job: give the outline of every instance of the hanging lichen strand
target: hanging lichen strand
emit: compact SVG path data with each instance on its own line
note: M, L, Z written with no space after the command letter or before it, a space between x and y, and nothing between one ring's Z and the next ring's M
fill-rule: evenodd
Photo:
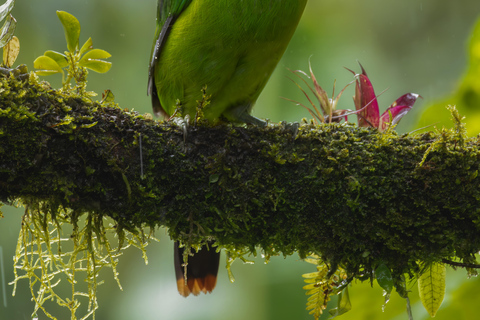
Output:
M45 305L49 300L69 310L71 320L78 319L79 307L86 301L88 306L81 319L85 319L94 314L98 307L97 300L97 286L103 282L99 280L99 273L102 269L110 268L119 287L121 289L117 269L118 259L124 250L131 246L139 248L143 253L143 258L147 264L147 258L145 249L147 237L142 234L137 235L117 229L99 216L94 214L88 214L79 221L75 212L57 207L52 207L47 203L43 202L37 203L26 205L14 260L15 269L14 290L14 294L20 280L27 278L35 306L32 315L33 319L40 309L48 318L57 319L48 309ZM71 294L68 298L58 294L57 285L62 284L65 289L65 283L71 286ZM119 244L114 246L111 241L113 235L120 235ZM110 240L106 237L110 235Z
M329 266L330 274L339 267L349 278L370 279L380 264L390 270L395 283L402 283L404 274L414 275L420 269L419 264L457 258L468 263L474 262L474 254L480 250L480 188L478 175L480 152L477 138L466 138L459 115L455 116L456 128L415 135L398 135L391 130L381 133L371 128L359 128L350 124L303 124L299 127L280 124L266 128L223 126L209 127L200 122L196 127L156 122L138 113L125 111L110 103L107 107L75 94L57 92L31 75L25 82L13 77L0 77L0 199L6 203L19 199L29 207L22 233L24 249L18 251L29 261L58 261L59 257L78 259L86 269L89 260L114 266L115 252L109 250L98 226L106 216L112 218L121 238L123 230L162 226L167 227L172 238L194 245L213 239L234 258L260 248L266 256L298 252L303 257L313 253ZM87 248L83 256L56 250L58 220L80 227L78 218L87 213L86 226L74 229L78 248ZM95 236L106 251L97 255L92 242ZM35 263L18 260L32 276ZM80 265L64 263L67 277ZM88 277L96 275L97 269L91 267ZM44 283L45 298L51 285ZM33 240L30 229L38 233ZM88 295L94 309L94 297Z

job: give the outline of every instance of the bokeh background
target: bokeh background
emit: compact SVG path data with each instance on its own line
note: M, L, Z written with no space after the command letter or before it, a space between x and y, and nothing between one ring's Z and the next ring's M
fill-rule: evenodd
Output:
M304 109L284 100L280 96L305 102L301 92L286 78L292 76L286 68L307 70L309 58L320 84L330 93L337 79L337 92L353 78L343 67L359 71L357 60L365 67L377 93L389 89L378 98L383 112L396 98L407 92L419 93L422 97L398 127L398 131L405 132L427 125L448 125L449 112L443 107L447 103L457 103L453 98L461 85L463 76L467 73L468 41L475 22L480 16L480 0L447 1L443 0L311 0L291 44L254 109L254 115L276 121L296 121L309 115ZM225 269L221 266L217 287L213 294L185 299L176 293L173 269L172 244L164 230L156 230L156 236L161 240L148 245L149 264L145 265L138 250L130 249L120 258L119 270L123 291L119 290L109 270L102 271L105 283L98 288L99 309L95 318L104 320L157 319L313 319L305 309L306 297L302 289L303 281L301 274L314 271L314 267L295 257L273 257L268 265L260 258L254 258L254 266L235 262L233 266L236 282L230 283ZM111 88L120 106L150 113L150 102L146 94L147 68L155 25L156 0L38 0L17 1L13 14L18 22L16 34L21 40L21 52L17 61L33 69L33 60L47 50L65 51L64 32L55 14L55 10L65 10L76 16L82 25L81 43L91 36L95 47L107 50L112 56L113 68L106 74L90 74L88 88L99 93ZM13 280L13 260L23 209L3 206L4 217L0 222L0 320L30 319L33 308L27 281L20 282L15 297L8 282ZM447 276L447 294L436 319L475 319L479 313L480 282L477 278L467 279L466 272L449 270ZM349 289L353 309L341 319L406 319L405 301L395 294L382 313L382 290L367 283L357 282ZM414 318L418 320L430 318L418 300L417 285L410 282ZM352 101L353 89L352 85L341 100L340 108L354 108ZM477 134L476 121L469 122L469 117L466 124L470 134ZM480 104L466 111L474 120L480 109ZM60 74L48 78L54 87L60 87ZM69 319L67 314L52 307L52 312L60 319ZM333 300L328 307L335 307ZM47 319L39 314L39 320Z

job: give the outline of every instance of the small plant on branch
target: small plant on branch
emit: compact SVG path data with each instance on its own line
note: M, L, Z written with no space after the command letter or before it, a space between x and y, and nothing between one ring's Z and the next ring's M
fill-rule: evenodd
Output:
M358 118L358 125L361 127L375 127L381 132L386 131L388 127L394 126L411 110L419 95L414 93L408 93L403 95L399 98L380 116L378 101L372 84L363 67L361 66L362 73L358 74L351 70L347 69L354 74L355 79L344 87L336 97L334 93L330 99L325 90L319 85L309 63L309 70L310 76L306 73L300 70L292 71L296 76L302 80L313 94L318 103L318 108L309 95L299 84L292 80L301 90L309 102L310 106L307 106L299 102L289 99L285 99L303 107L311 114L315 123L324 123L339 122L343 119L347 120L349 115L355 114ZM348 86L354 82L356 83L355 93L354 97L355 111L348 109L337 109L340 98ZM313 87L301 76L302 74L312 81Z
M68 50L63 53L49 50L39 57L34 62L34 66L38 75L46 76L59 73L62 74L63 91L68 91L70 88L70 83L72 79L77 83L75 87L80 94L85 93L86 81L88 73L87 69L100 73L104 73L110 70L112 63L104 60L112 56L107 51L100 49L93 49L93 43L91 37L79 48L79 39L81 27L79 21L72 15L63 11L57 11L57 15L61 22L64 28L67 45ZM93 92L88 95L95 95ZM66 68L66 78L64 70Z

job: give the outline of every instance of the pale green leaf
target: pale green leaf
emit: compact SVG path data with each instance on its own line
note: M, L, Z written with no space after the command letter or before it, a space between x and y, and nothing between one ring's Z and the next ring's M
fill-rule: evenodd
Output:
M81 58L79 62L79 66L85 67L90 69L96 72L103 73L107 72L111 67L112 63L102 60L111 57L109 53L103 50L99 49L94 49L89 51Z
M113 103L115 98L113 92L110 90L108 89L103 92L105 93L102 93L102 99L100 103L102 104L106 104Z
M51 70L36 70L35 73L40 76L47 76L55 74L60 73L59 71Z
M67 47L70 52L74 52L78 47L80 32L81 29L79 21L72 15L64 11L57 11L57 15L61 22L64 28L67 43Z
M418 283L419 295L423 305L430 315L432 317L434 317L440 306L443 300L445 292L446 266L442 263L433 263L418 279Z
M12 10L14 6L15 2L15 0L7 0L5 3L0 6L0 21L1 21L7 17Z
M51 58L47 56L39 56L34 62L34 68L39 69L35 71L35 72L40 75L49 75L57 73L63 73L63 71L56 61Z
M13 36L16 26L16 20L10 14L4 24L0 30L0 47L4 47L11 39Z
M87 60L93 60L91 59L97 60L110 58L111 56L111 54L104 50L100 49L93 49L85 54L80 60L80 64L81 63Z
M68 62L67 58L64 54L54 51L49 50L44 53L44 56L50 57L51 59L55 60L60 67L61 68L67 67L68 66Z
M103 73L107 72L111 68L112 64L113 63L101 60L91 60L79 65L85 67L99 73Z
M12 38L3 49L3 65L8 68L10 68L15 62L19 53L20 49L20 44L19 39L15 36L12 37Z
M348 289L348 285L340 294L338 298L337 305L337 307L331 310L328 311L331 315L330 319L334 318L343 314L351 310L352 306L350 301Z
M92 49L93 43L91 37L83 44L79 52L80 56L81 56L87 52L88 51Z

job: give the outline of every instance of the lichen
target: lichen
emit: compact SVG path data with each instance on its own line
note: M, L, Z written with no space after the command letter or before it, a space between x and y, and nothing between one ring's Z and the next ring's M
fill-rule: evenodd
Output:
M85 319L91 316L95 319L95 311L98 307L97 298L97 288L101 283L100 271L107 268L112 270L113 276L121 290L117 269L118 259L124 250L131 246L137 247L142 251L144 260L148 263L146 253L147 237L142 233L134 234L122 229L118 229L108 220L92 213L88 213L85 217L81 217L76 213L61 207L52 207L50 203L33 201L25 204L25 212L14 258L15 274L13 294L15 294L18 283L24 279L28 280L32 298L35 303L32 318L41 310L49 319L58 319L43 306L49 301L53 301L58 305L69 310L71 320ZM68 298L57 293L57 286L66 281L71 288L71 294ZM78 310L83 301L88 303L87 313L78 318ZM117 246L113 246L107 235L116 235L121 237ZM86 282L86 288L82 286L81 282Z

